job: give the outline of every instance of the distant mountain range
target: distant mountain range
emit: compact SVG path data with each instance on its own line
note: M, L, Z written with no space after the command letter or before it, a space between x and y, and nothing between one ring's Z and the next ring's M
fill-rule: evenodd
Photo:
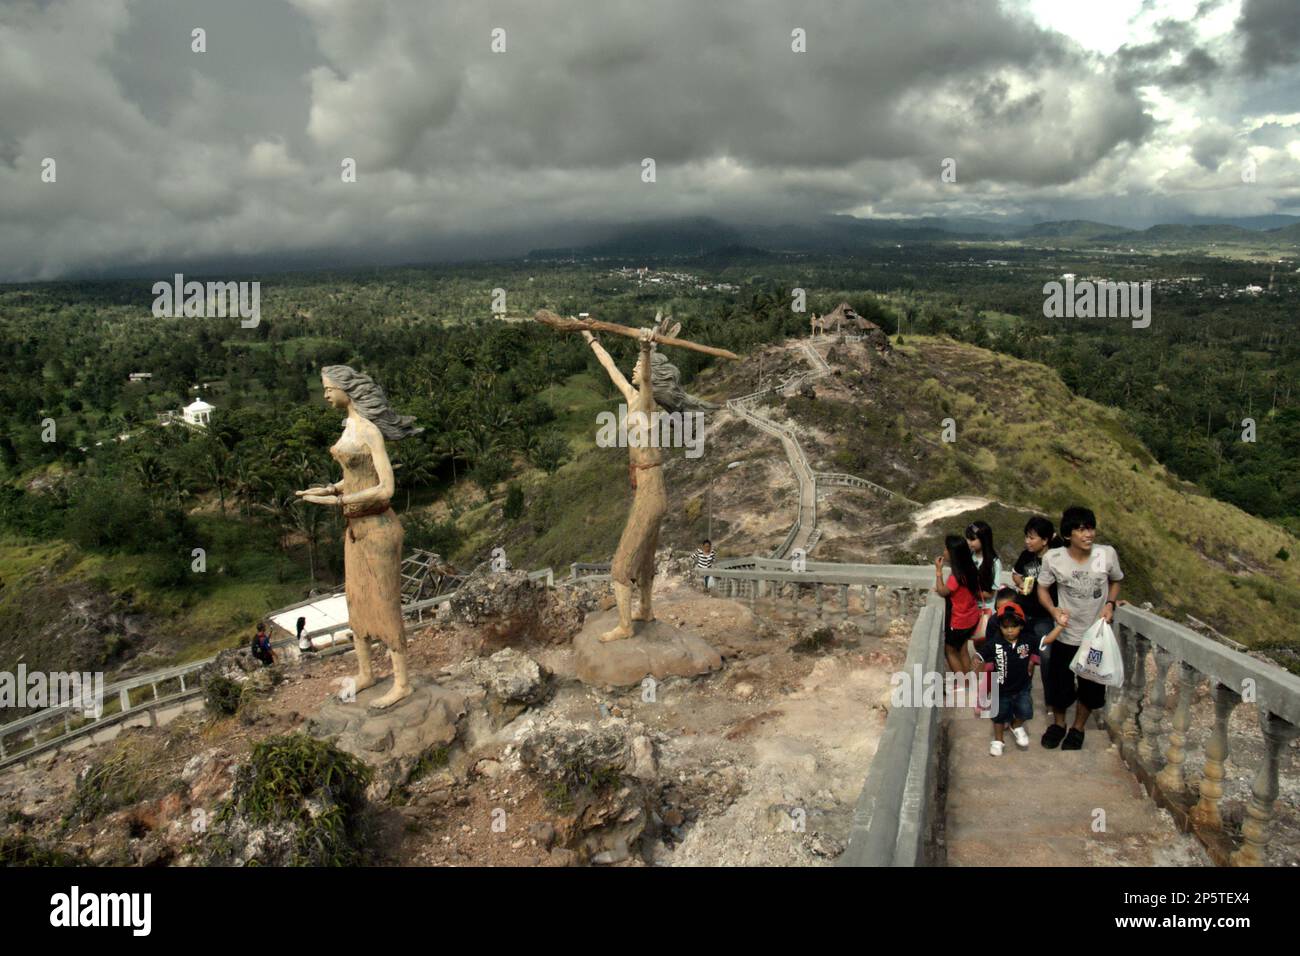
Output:
M778 224L731 224L703 217L610 227L605 237L583 245L532 250L527 258L538 259L573 258L710 257L760 256L766 253L832 253L853 251L863 245L888 241L980 241L1021 240L1033 243L1056 241L1130 246L1199 243L1247 243L1273 245L1300 242L1300 216L1275 215L1152 225L1146 229L1134 229L1088 220L1068 220L1031 223L972 218L864 219L847 216L831 216L811 222Z

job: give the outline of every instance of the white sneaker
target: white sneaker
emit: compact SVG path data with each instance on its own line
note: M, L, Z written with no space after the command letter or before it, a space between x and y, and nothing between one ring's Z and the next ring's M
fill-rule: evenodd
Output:
M1002 741L994 740L990 744L989 753L993 756L1003 756L1004 744Z
M1029 746L1029 738L1027 733L1023 727L1014 727L1012 731L1015 742L1018 747L1023 750L1027 750Z

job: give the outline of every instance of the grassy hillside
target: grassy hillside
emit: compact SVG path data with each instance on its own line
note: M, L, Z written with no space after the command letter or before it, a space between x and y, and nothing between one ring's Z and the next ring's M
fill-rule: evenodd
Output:
M1004 562L1018 554L1024 515L1038 510L1057 520L1062 508L1077 503L1088 505L1099 515L1100 539L1117 547L1126 573L1126 598L1151 601L1161 613L1180 621L1189 613L1252 647L1300 647L1290 621L1300 603L1300 556L1296 540L1279 527L1212 498L1172 476L1123 426L1119 412L1073 395L1051 369L950 340L910 337L893 365L874 367L869 376L871 389L894 397L899 420L884 430L863 416L859 428L840 429L836 437L847 448L860 448L855 457L865 476L884 483L900 481L893 442L912 449L910 496L924 502L956 495L984 496L1010 505L990 513ZM942 420L954 419L957 441L941 441ZM830 405L838 400L830 395L815 402Z
M183 591L157 584L154 556L90 553L63 539L38 543L8 536L0 540L0 669L12 670L20 661L33 670L102 670L112 674L140 671L200 658L248 638L261 614L303 598L306 574L300 564L271 551L236 546L210 552L202 581ZM256 533L244 528L243 536Z

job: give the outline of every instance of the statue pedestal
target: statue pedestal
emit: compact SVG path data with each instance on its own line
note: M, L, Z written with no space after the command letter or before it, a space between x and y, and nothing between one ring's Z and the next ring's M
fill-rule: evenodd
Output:
M368 704L384 694L391 686L391 677L359 693L354 702L344 702L333 695L308 722L307 731L312 737L332 739L339 748L358 757L375 770L372 797L383 798L396 785L404 782L420 759L430 749L450 744L457 736L459 722L466 712L466 694L441 687L428 678L412 678L412 695L384 710L370 710Z
M598 637L618 625L617 611L611 610L588 617L582 629L572 640L576 677L585 684L601 686L629 686L640 684L647 675L659 680L672 676L695 676L719 669L722 663L719 653L702 639L665 621L634 622L634 636L602 644Z

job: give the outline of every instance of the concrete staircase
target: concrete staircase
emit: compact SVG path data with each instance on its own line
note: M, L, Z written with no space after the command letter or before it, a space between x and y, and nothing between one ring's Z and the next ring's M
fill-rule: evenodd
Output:
M947 709L948 769L945 815L947 865L954 866L1208 866L1212 863L1195 837L1179 832L1168 814L1155 804L1123 761L1107 732L1090 717L1082 751L1047 750L1039 742L1047 724L1040 675L1034 674L1034 718L1025 725L1030 737L1029 751L1020 751L1007 729L1005 754L996 758L988 753L993 730L991 720L975 718L969 709Z

